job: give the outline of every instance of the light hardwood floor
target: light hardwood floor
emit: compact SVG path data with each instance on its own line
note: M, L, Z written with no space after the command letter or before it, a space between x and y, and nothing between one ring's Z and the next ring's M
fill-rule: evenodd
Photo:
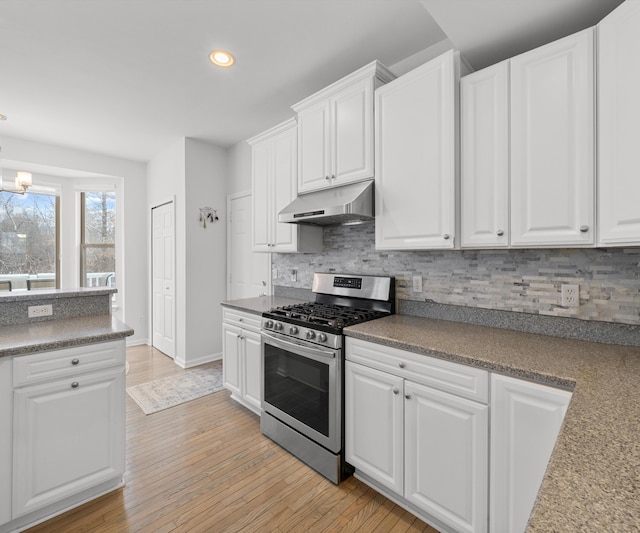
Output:
M265 437L260 434L258 417L233 401L226 390L147 416L127 394L127 459L125 487L30 529L28 533L119 532L284 532L438 532L352 477L337 486L328 481ZM126 382L128 386L183 372L172 360L147 345L126 349L130 367Z

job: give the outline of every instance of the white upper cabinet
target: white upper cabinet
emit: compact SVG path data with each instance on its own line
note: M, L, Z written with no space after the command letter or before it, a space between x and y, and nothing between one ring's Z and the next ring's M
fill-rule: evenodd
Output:
M395 77L384 66L377 62L373 62L292 107L297 114L298 126L298 192L303 193L371 178L374 176L373 103L374 89Z
M456 221L455 210L457 187L457 126L459 71L459 54L449 51L376 90L375 101L376 170L375 218L376 249L383 250L452 249L456 244Z
M511 245L520 247L543 246L582 246L595 244L594 218L594 153L595 141L594 118L594 30L591 28L518 56L510 60L511 79Z
M509 61L504 61L462 78L461 85L461 247L483 248L500 248L509 246Z
M252 148L252 158L253 250L257 252L317 252L322 250L322 228L305 226L278 222L278 212L296 198L297 188L297 151L296 122L292 119L248 141Z
M640 2L626 1L598 25L598 225L599 231L598 244L602 246L640 245L640 175L638 169L638 153L640 145L640 99L638 95L640 88Z

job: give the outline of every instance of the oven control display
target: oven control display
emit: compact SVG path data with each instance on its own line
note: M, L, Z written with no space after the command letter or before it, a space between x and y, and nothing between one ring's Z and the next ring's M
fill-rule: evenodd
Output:
M334 280L333 286L336 287L354 289L362 289L362 278L348 277L335 277Z

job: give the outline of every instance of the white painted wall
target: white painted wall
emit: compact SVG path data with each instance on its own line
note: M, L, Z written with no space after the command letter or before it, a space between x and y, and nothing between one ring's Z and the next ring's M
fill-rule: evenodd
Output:
M120 240L124 246L124 274L120 291L121 307L113 313L135 330L134 335L127 338L127 345L142 344L147 342L149 337L148 320L147 255L142 252L145 248L147 236L147 220L143 204L135 200L146 196L146 165L142 163L75 149L45 144L27 140L8 137L3 137L2 142L3 159L14 164L22 162L31 165L40 165L43 173L61 176L76 177L78 181L104 180L106 175L122 185L122 198L118 198L118 209L124 219L124 230ZM73 270L63 270L64 274L61 279L62 287L76 287L78 278ZM61 261L71 263L76 261L69 258L69 251L75 245L67 242L62 244ZM75 186L70 181L65 186L60 202L67 198L67 205L70 192ZM69 224L71 219L67 208L63 223Z
M186 277L186 346L184 366L191 366L222 357L222 334L221 330L222 314L221 302L226 299L226 171L227 167L226 150L213 145L192 139L186 139L186 253L184 257ZM207 222L206 230L199 221L199 211L200 207L211 207L217 211L218 221L213 223Z
M230 147L227 151L228 172L227 187L228 187L227 194L229 195L251 190L251 146L245 141L241 141Z
M181 138L148 163L148 180L147 203L148 219L152 207L174 199L176 203L176 347L175 362L184 367L191 367L221 357L222 345L220 302L225 299L226 291L226 151L219 147L189 138ZM199 208L207 206L217 209L219 221L204 228L199 223ZM147 243L151 242L149 225ZM152 253L149 245L147 257Z

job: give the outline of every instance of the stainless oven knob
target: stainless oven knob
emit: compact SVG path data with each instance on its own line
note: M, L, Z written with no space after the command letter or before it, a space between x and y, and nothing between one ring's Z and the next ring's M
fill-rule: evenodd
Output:
M307 330L306 337L309 341L310 340L314 339L316 335L314 331L310 330L308 332Z
M276 322L274 326L274 329L278 331L279 331L283 330L283 326L282 323L278 322Z
M318 337L319 341L322 342L326 342L327 338L326 334L322 333L320 333Z
M273 321L271 320L267 320L265 323L265 327L268 329L272 328L273 326Z
M298 333L298 328L295 326L291 326L289 329L289 333L292 335L294 335Z

